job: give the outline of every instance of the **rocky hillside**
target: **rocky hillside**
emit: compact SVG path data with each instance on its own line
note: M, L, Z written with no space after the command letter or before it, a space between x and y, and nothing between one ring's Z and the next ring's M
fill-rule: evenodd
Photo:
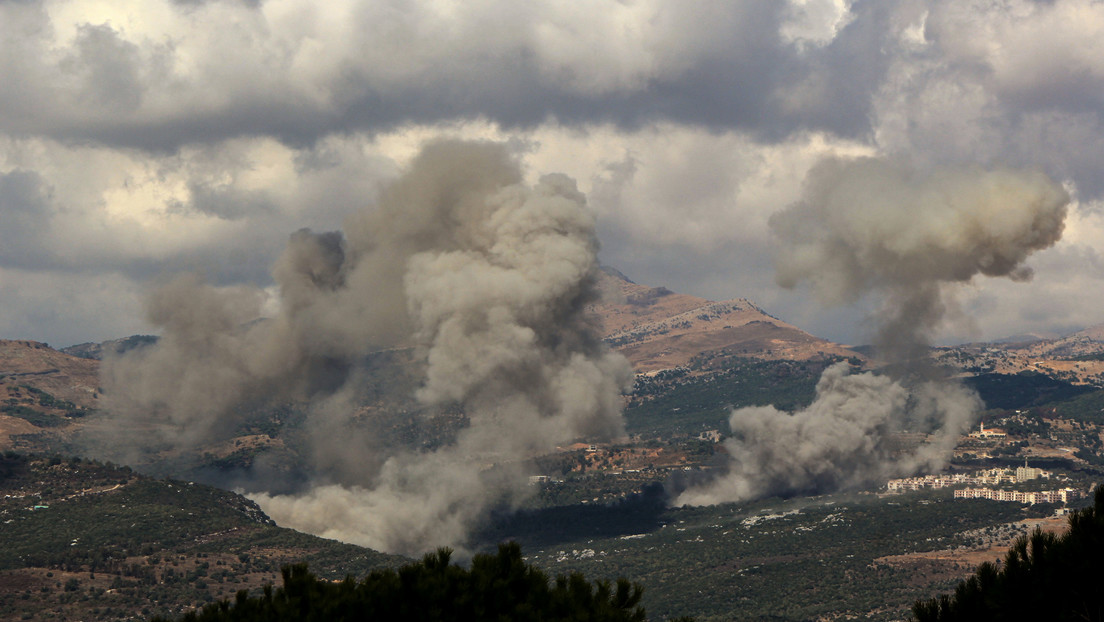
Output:
M602 274L600 283L605 300L591 307L606 341L630 360L639 374L687 365L695 357L717 355L796 360L818 359L827 356L856 357L856 353L848 348L814 336L768 314L747 299L739 299L717 302L675 292L663 287L650 287L634 283L616 270L606 269Z
M75 357L59 352L40 342L17 340L0 340L0 449L19 448L41 450L67 438L77 422L98 406L98 362Z
M57 398L85 408L94 408L97 402L98 374L98 362L62 353L41 342L18 340L0 340L0 399L3 399L4 387L26 385L46 392Z
M955 368L967 375L987 373L1014 374L1024 372L1035 372L1068 382L1104 387L1104 325L1097 325L1062 337L1024 341L1008 341L966 344L954 347L937 349L935 356L942 364Z
M127 337L111 340L99 343L89 342L66 347L59 350L63 353L80 358L102 360L105 355L117 354L156 343L159 338L149 335L135 335Z
M1104 324L1099 324L1059 338L1037 341L1021 344L1011 344L1008 349L1038 358L1061 359L1068 359L1101 358L1104 354Z

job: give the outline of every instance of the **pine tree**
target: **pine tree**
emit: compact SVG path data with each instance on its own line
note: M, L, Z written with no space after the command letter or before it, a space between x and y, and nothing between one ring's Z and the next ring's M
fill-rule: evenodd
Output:
M376 570L359 582L350 577L339 583L324 582L311 574L304 563L282 568L283 587L275 589L269 584L258 597L241 590L233 603L222 601L184 615L184 622L314 622L340 622L348 620L393 620L439 622L499 621L522 622L642 622L647 618L641 604L642 588L624 579L591 582L578 572L551 580L545 572L525 562L517 543L500 545L496 555L475 555L469 570L452 563L449 548L425 555L422 560L396 570ZM153 622L168 622L155 617Z
M1007 554L1001 567L991 562L983 563L973 576L959 584L953 594L915 602L912 611L919 622L942 622L1004 620L1069 620L1104 621L1104 489L1102 485L1096 489L1093 505L1071 514L1069 518L1070 529L1061 536L1039 530L1017 539Z

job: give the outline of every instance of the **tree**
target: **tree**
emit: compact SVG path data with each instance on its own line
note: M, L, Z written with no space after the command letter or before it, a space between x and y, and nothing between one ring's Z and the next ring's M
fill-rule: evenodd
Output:
M420 561L395 570L374 571L359 582L350 577L339 583L323 582L310 573L304 563L282 568L283 587L275 589L268 584L260 595L251 598L245 590L238 592L235 602L221 601L184 615L184 622L219 622L263 620L267 622L296 621L397 620L457 622L483 620L537 621L640 622L645 620L645 612L640 603L643 588L626 580L589 582L579 573L558 576L554 582L539 568L525 563L518 544L501 544L496 555L475 555L469 570L451 563L451 550L444 549L428 554Z
M1070 529L1061 536L1036 530L1017 539L1000 566L990 562L983 563L973 576L959 584L953 594L915 602L912 612L920 622L982 621L989 620L1071 620L1104 621L1104 590L1099 589L1104 582L1104 485L1096 489L1093 505L1071 514L1069 518Z

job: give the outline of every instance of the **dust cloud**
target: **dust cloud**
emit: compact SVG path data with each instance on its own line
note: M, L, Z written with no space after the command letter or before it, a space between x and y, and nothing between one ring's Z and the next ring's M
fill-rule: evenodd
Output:
M522 461L581 437L608 437L622 432L621 395L631 383L632 370L625 359L605 348L582 312L598 296L595 221L573 179L552 174L529 186L505 149L498 144L446 141L428 144L404 174L382 192L378 204L349 218L341 232L296 231L272 271L278 290L277 313L259 320L268 301L259 289L213 287L192 276L180 276L161 287L149 301L149 318L164 333L157 345L115 357L105 364L106 397L125 426L154 417L164 434L157 441L187 448L227 436L248 406L292 399L308 401L306 428L313 434L316 457L343 481L321 481L301 495L258 494L254 497L279 524L391 552L416 553L443 545L462 546L469 530L492 508L513 503L527 493ZM349 427L365 371L364 356L398 347L415 349L425 375L415 397L422 405L459 404L469 420L452 444L429 451L384 449L364 431Z
M959 435L968 429L982 404L975 394L959 383L943 378L925 361L932 336L954 307L953 286L984 276L1028 280L1032 273L1024 262L1031 253L1052 246L1061 236L1069 198L1064 189L1039 172L971 169L920 171L890 159L827 159L809 171L801 200L771 217L770 225L777 240L776 277L784 288L808 284L825 305L851 304L868 294L879 296L880 308L875 315L877 355L887 363L884 374L850 374L846 363L833 365L821 376L812 405L795 413L782 413L770 406L735 409L730 418L732 437L725 441L731 460L726 474L681 493L676 503L702 505L766 496L822 492L871 485L890 477L944 468ZM897 432L927 432L928 440L912 450L893 447Z

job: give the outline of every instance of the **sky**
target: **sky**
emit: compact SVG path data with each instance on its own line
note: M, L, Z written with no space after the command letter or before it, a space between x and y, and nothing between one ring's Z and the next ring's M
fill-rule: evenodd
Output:
M938 342L989 339L1030 332L1063 332L1104 321L1104 173L1104 3L1085 0L847 0L613 1L383 0L0 0L0 338L40 340L59 346L150 332L143 304L148 291L181 271L194 271L215 285L273 284L270 269L293 231L340 229L346 216L373 206L378 196L429 140L459 138L505 142L531 182L551 172L572 176L598 218L602 261L641 283L717 300L742 297L815 334L849 344L869 340L869 315L879 302L868 297L825 309L807 288L778 286L770 218L801 199L807 173L826 158L874 157L925 169L1008 169L1049 176L1072 196L1061 241L1027 258L1035 277L1026 282L980 276L954 287L956 310L934 336Z

